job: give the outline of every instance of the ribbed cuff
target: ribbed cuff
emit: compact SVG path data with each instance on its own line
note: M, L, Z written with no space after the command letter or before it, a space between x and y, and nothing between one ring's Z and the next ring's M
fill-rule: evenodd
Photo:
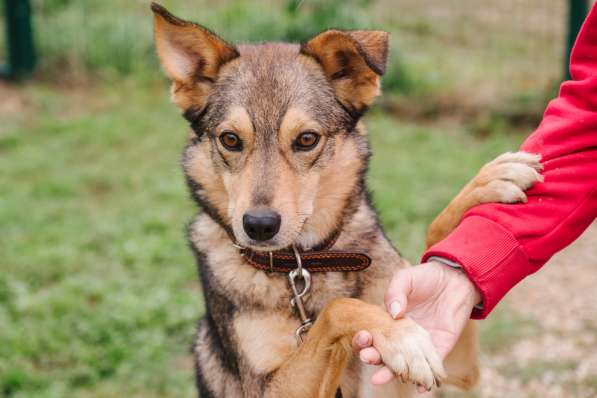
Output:
M471 316L474 319L482 319L486 317L509 290L525 277L535 271L530 266L526 256L515 237L508 231L495 222L479 216L471 216L464 219L461 223L447 238L433 246L424 254L422 262L426 262L431 257L442 257L459 264L478 289L483 298L483 308L475 308Z
M448 266L452 268L457 269L462 272L464 272L461 266L457 263L453 261L447 259L443 257L435 256L431 256L426 259L426 263L427 262L435 261ZM482 300L473 307L476 309L482 311L483 309L483 302Z

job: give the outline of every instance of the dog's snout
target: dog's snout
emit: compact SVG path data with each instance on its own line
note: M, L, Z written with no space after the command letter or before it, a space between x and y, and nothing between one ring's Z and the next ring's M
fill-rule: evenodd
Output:
M246 212L243 217L243 226L246 233L249 237L257 241L265 241L274 237L279 231L281 223L281 216L276 212L269 209L254 209Z

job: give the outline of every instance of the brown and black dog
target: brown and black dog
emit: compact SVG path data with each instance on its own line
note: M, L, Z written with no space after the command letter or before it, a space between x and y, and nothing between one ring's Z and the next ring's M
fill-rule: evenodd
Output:
M427 332L410 319L393 320L382 307L384 290L395 270L409 265L385 237L367 193L365 181L370 151L361 116L379 93L379 77L384 73L388 50L388 33L380 31L350 31L328 30L302 44L272 43L232 46L202 26L176 18L158 4L153 4L155 39L159 59L172 84L172 99L189 121L193 130L182 155L183 167L192 196L203 210L189 225L188 237L199 262L199 271L206 302L206 314L200 322L194 348L198 388L201 397L410 397L416 382L429 388L441 380L467 388L478 380L477 337L474 324L470 322L455 349L442 365ZM538 179L538 158L530 154L505 154L487 165L463 190L431 226L427 243L438 241L456 226L465 210L482 202L525 200L523 191ZM349 342L356 331L368 329L384 361L401 379L380 388L367 382L373 369L352 358ZM301 345L294 336L302 321L290 310L290 299L301 301L303 317L317 318ZM310 274L298 274L304 286L309 278L310 294L301 298L289 288L288 266L296 271L299 261Z

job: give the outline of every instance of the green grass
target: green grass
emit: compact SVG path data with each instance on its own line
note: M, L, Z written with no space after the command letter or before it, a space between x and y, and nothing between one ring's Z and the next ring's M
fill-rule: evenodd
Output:
M62 90L37 83L29 84L18 91L25 104L21 110L4 117L0 130L0 267L0 397L140 397L193 396L194 388L189 348L202 305L193 258L187 248L183 228L195 211L187 194L178 165L179 152L186 134L186 125L168 102L167 87L121 81L116 85ZM515 148L521 139L519 135L495 135L481 141L461 128L447 125L418 126L373 112L367 119L374 151L370 184L390 238L414 261L420 254L426 225L482 163L501 152Z
M389 235L407 257L416 262L423 249L423 239L428 225L447 203L474 174L482 164L504 151L516 149L523 138L519 134L495 134L485 139L479 139L465 129L449 125L418 125L390 118L378 112L367 119L374 153L369 181L375 200L385 227Z
M26 94L33 102L31 112L36 116L12 128L0 130L0 226L1 234L0 319L0 396L12 397L119 396L189 396L193 389L187 354L196 320L201 311L202 300L197 288L194 264L185 242L183 228L192 212L177 165L178 151L184 139L184 125L166 101L166 91L152 95L132 89L133 97L122 101L114 89L94 91L93 96L108 98L99 109L86 110L96 105L53 93L45 88L29 87Z
M66 70L77 77L92 74L106 78L136 74L155 80L159 75L152 44L152 16L148 1L87 0L83 2L68 0L34 0L34 22L41 63L40 69L42 74L52 77L62 74ZM246 0L226 0L217 4L206 0L187 1L183 0L164 0L159 2L170 9L177 16L200 23L213 30L227 40L235 42L256 42L270 40L302 41L329 27L346 28L357 28L373 25L363 10L370 0L322 0L305 2L292 0L268 0L257 3Z

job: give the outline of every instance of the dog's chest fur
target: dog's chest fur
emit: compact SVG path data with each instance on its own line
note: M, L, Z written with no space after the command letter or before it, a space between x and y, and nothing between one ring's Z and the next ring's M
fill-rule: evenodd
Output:
M269 374L274 371L290 356L297 346L294 333L299 324L297 317L292 314L289 303L291 296L287 275L283 273L267 273L254 268L246 262L223 229L207 215L201 213L190 226L189 235L191 245L199 256L201 277L206 300L207 313L204 328L209 324L213 330L209 333L200 328L196 347L197 361L205 381L214 384L213 380L220 380L220 387L230 389L235 384L244 397L258 396ZM312 274L312 292L304 304L309 314L316 316L327 302L338 297L355 297L374 304L382 304L384 291L394 270L398 267L405 266L405 262L386 239L377 223L373 210L363 198L356 212L345 225L332 250L362 251L372 257L372 264L367 270L353 273L336 272ZM358 387L357 364L348 371L343 388L347 397L353 395ZM224 365L204 366L209 362L214 362L217 357ZM224 352L212 352L215 346ZM220 344L214 344L214 339L220 339ZM225 373L217 376L213 372ZM212 390L220 388L212 385Z

